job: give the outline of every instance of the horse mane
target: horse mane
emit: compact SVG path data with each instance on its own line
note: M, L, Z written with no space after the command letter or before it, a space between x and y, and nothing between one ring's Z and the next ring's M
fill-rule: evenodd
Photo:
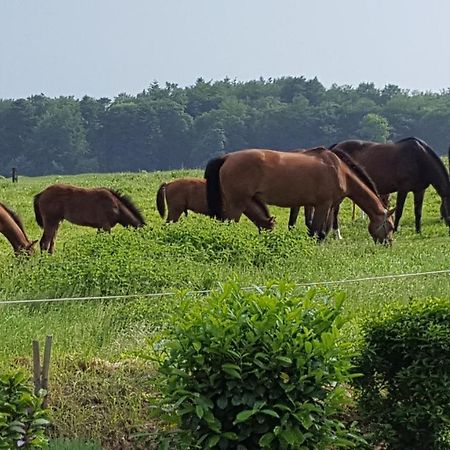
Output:
M377 188L375 184L371 178L364 169L360 165L356 163L354 159L345 152L339 149L333 148L331 151L350 168L363 183L373 192L378 196L379 196Z
M145 225L145 220L142 214L138 208L137 208L129 197L123 194L119 191L114 190L109 188L104 188L107 190L123 203L127 209L129 209L141 223L143 225Z
M436 162L438 166L447 181L449 178L449 174L446 169L444 164L441 159L431 147L424 141L418 138L412 136L410 137L404 138L394 143L397 144L410 141L414 141L420 144L426 151L429 156ZM450 156L450 147L449 149L449 158ZM450 182L446 184L450 184Z
M25 235L26 235L22 221L18 215L11 209L4 204L0 202L0 206L4 208L10 216L20 229L23 233Z

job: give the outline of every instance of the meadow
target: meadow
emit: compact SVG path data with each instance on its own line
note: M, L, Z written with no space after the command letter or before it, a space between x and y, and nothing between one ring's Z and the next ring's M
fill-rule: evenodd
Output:
M445 274L331 284L321 283L359 278L449 269L449 231L439 218L440 200L431 187L426 194L423 215L423 232L419 236L414 232L412 199L408 198L400 228L392 247L375 246L367 230L367 221L358 214L356 220L351 220L351 203L346 200L341 211L341 229L344 240L339 241L330 237L319 245L307 237L305 228L300 218L296 229L287 231L288 209L270 208L278 220L275 231L261 233L244 217L240 223L220 223L192 213L177 224L165 224L156 211L155 195L160 182L184 176L202 176L202 171L175 171L173 172L97 174L70 176L22 177L16 185L5 179L0 180L0 200L20 214L30 239L39 239L42 231L35 222L32 204L34 195L50 184L61 181L87 187L102 186L118 189L130 196L146 216L147 226L139 230L125 229L118 226L109 234L63 222L58 234L55 255L37 254L30 258L14 258L11 248L3 236L0 240L0 300L16 300L137 294L128 298L97 299L26 305L1 305L0 352L0 370L18 366L30 371L31 341L53 334L54 344L52 359L50 397L54 421L53 433L57 436L101 440L105 448L137 448L135 435L149 433L146 448L150 448L159 430L166 426L163 422L150 418L149 411L157 393L153 384L155 369L148 356L154 343L183 292L215 289L228 280L238 281L242 286L256 286L278 280L286 280L299 284L319 282L315 289L344 291L346 295L345 310L349 320L348 333L358 335L358 320L381 305L397 300L448 296L450 285L449 274ZM146 296L164 292L176 295ZM300 291L311 288L299 286Z

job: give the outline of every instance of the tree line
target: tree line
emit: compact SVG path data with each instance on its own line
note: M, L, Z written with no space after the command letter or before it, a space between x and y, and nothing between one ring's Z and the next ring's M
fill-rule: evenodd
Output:
M372 83L361 83L358 87L334 85L327 89L316 78L285 77L277 79L262 79L245 82L227 79L219 81L206 81L200 77L193 86L183 87L168 82L163 86L155 82L136 96L123 93L113 99L85 97L79 99L72 97L49 98L42 94L23 99L0 99L0 174L7 175L14 166L22 174L31 175L150 170L203 167L206 161L219 153L253 147L273 148L285 150L331 144L349 138L358 138L379 141L395 140L413 135L424 139L440 154L446 153L449 141L450 119L450 89L439 93L410 91L391 84L379 89Z

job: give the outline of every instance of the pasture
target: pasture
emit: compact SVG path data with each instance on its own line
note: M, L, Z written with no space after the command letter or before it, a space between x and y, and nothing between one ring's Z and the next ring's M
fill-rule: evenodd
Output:
M287 231L289 210L269 207L277 219L276 230L259 234L254 225L244 217L239 224L221 223L193 214L167 226L157 213L155 202L156 192L161 182L184 176L202 176L202 171L177 171L172 172L136 173L21 178L16 185L5 179L0 180L0 199L21 216L30 239L40 239L42 231L35 222L32 204L34 195L49 185L59 181L85 187L104 186L119 190L130 196L146 217L147 227L138 230L115 227L110 234L64 222L59 231L54 255L38 254L29 259L15 258L8 242L0 236L0 300L121 295L212 289L231 279L245 286L260 285L272 280L284 279L297 283L317 282L449 269L450 238L447 228L439 218L440 200L431 187L425 194L422 234L415 234L412 200L408 197L400 229L392 247L375 246L368 232L366 219L351 220L351 203L346 199L341 210L342 242L329 237L320 245L306 237L306 229L300 219L295 230ZM172 295L157 297L138 296L126 299L91 300L1 307L0 350L0 366L2 370L12 366L30 367L32 339L53 335L54 345L51 373L51 398L56 436L102 439L107 448L126 448L132 434L144 431L155 432L165 425L149 418L148 411L156 394L152 385L154 369L148 359L154 341L179 297ZM349 321L348 332L358 336L358 318L382 304L395 300L448 296L450 281L449 274L443 274L321 286L316 288L345 291L347 298L345 306Z

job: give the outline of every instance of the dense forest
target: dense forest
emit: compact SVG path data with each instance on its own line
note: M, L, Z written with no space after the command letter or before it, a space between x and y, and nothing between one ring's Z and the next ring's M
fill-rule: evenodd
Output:
M439 154L445 154L450 138L450 90L439 93L412 92L391 84L379 89L371 83L362 83L357 87L332 85L328 90L316 78L308 80L303 77L284 77L286 78L240 82L228 79L212 82L198 79L193 86L183 87L168 83L163 87L155 82L146 90L136 96L121 94L114 99L85 97L78 99L71 97L49 98L42 94L23 99L0 100L0 174L8 175L12 167L17 167L20 174L32 175L149 170L202 167L209 158L220 153L251 147L290 149L332 144L346 138L360 138L380 141L395 140L412 135L425 139Z

